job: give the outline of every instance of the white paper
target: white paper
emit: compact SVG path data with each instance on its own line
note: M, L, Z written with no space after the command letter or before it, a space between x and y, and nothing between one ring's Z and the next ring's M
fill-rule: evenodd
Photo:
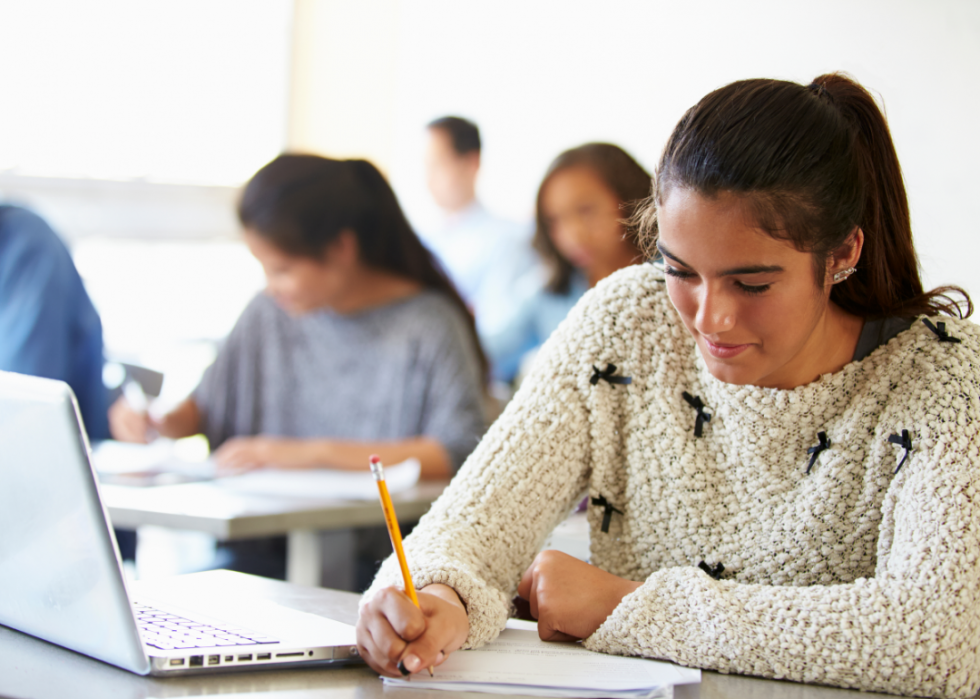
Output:
M549 687L501 684L446 683L437 685L429 682L408 681L384 677L384 683L386 687L417 689L434 689L460 693L467 692L476 692L512 696L516 694L533 696L575 699L673 699L673 686L650 689L626 690L593 690L578 688L568 689Z
M498 638L480 649L456 651L438 668L434 679L419 673L410 679L383 678L386 684L406 687L499 693L520 693L540 696L649 697L670 696L669 688L674 685L700 682L700 670L681 667L667 662L594 653L575 643L544 642L539 639L535 624L511 621Z
M173 440L160 439L150 444L132 444L106 440L93 446L93 462L102 480L114 484L140 486L167 485L193 481L212 480L223 489L237 493L319 499L335 499L378 500L378 490L370 471L345 471L330 469L291 470L270 468L251 471L243 474L218 477L217 465L210 459L199 461L189 461L176 457ZM416 459L409 459L401 463L385 467L384 471L389 493L394 494L409 490L419 482L421 463Z
M241 493L322 499L327 498L377 500L378 488L369 471L343 471L327 469L295 470L263 469L232 477L222 478L216 481L226 490ZM409 459L401 463L383 468L389 492L394 494L408 490L417 484L420 476L420 462L415 459Z
M176 455L173 440L160 439L150 444L135 444L106 440L93 445L92 454L94 467L103 481L124 485L165 485L185 482L207 480L214 478L216 471L216 464L210 459L195 461L182 459Z

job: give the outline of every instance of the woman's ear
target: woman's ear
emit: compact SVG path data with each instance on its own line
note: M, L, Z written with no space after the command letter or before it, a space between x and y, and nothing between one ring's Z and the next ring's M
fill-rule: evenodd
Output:
M356 234L351 230L345 229L331 242L324 248L323 261L342 266L346 268L354 265L360 261L360 252L358 240Z
M828 258L826 274L826 281L828 285L838 283L845 279L856 271L863 247L864 237L863 230L859 227L855 227L842 245L832 252Z

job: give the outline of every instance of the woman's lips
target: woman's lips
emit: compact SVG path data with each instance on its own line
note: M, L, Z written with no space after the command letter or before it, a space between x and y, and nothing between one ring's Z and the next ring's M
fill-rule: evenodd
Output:
M738 355L751 346L750 344L726 344L714 343L703 337L708 352L714 357L720 359L729 359Z

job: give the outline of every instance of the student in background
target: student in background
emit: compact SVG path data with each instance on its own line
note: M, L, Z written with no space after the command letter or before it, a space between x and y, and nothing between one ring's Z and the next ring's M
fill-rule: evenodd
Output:
M62 240L42 218L27 209L9 205L0 205L0 370L62 380L73 389L90 441L109 439L107 391L103 382L104 354L101 320L88 295L68 250ZM136 531L116 529L115 533L122 558L134 561L136 553Z
M103 342L101 322L64 243L45 221L29 210L3 204L0 208L0 370L62 380L69 384L75 394L90 440L108 439L107 393L103 383Z
M663 150L652 196L639 216L643 239L665 262L619 270L587 293L545 346L530 376L439 500L405 541L421 610L403 595L397 562L389 559L362 600L357 636L362 656L374 669L393 676L439 664L456 648L481 646L504 628L514 592L528 600L542 639L582 639L586 648L607 653L667 659L686 666L910 696L972 698L980 687L980 331L964 318L973 308L964 291L949 286L926 291L920 280L903 177L885 117L869 92L844 75L831 74L805 85L766 79L739 81L710 93L683 115ZM539 547L586 490L589 496L591 563Z
M308 155L282 155L261 169L245 187L238 210L246 244L262 265L269 285L245 310L194 394L156 423L119 400L111 411L113 434L120 440L145 441L151 427L163 436L177 438L204 432L220 466L236 469L257 467L367 469L369 454L376 453L391 464L415 456L422 464L422 478L449 478L476 444L483 430L483 358L467 308L409 226L387 182L372 164L360 160L339 161Z
M650 174L619 146L602 143L590 143L563 152L550 165L538 191L534 245L544 261L548 274L547 283L522 300L510 321L498 331L484 335L484 346L491 361L494 378L509 383L517 375L523 360L546 340L583 294L606 276L643 258L633 235L624 228L623 221L632 215L635 204L649 195L651 184Z
M476 199L476 184L481 162L481 140L477 125L453 115L435 120L428 125L428 143L426 161L427 185L443 216L440 225L420 231L424 242L437 256L466 302L473 311L482 338L503 326L510 318L516 306L515 290L523 276L534 272L537 262L523 227L493 215Z

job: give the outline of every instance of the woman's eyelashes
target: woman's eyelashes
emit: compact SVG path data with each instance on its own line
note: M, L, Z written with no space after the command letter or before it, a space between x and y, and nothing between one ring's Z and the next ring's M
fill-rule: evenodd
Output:
M752 295L762 294L768 290L771 286L771 284L754 285L749 285L736 281L735 283L738 288L745 293Z
M667 275L680 279L690 279L697 276L691 272L679 269L666 264L664 266L664 270Z
M771 284L760 284L752 285L736 280L733 283L740 292L751 295L756 295L764 293L771 288ZM691 271L684 270L665 264L664 270L667 275L680 280L691 280L699 276Z

